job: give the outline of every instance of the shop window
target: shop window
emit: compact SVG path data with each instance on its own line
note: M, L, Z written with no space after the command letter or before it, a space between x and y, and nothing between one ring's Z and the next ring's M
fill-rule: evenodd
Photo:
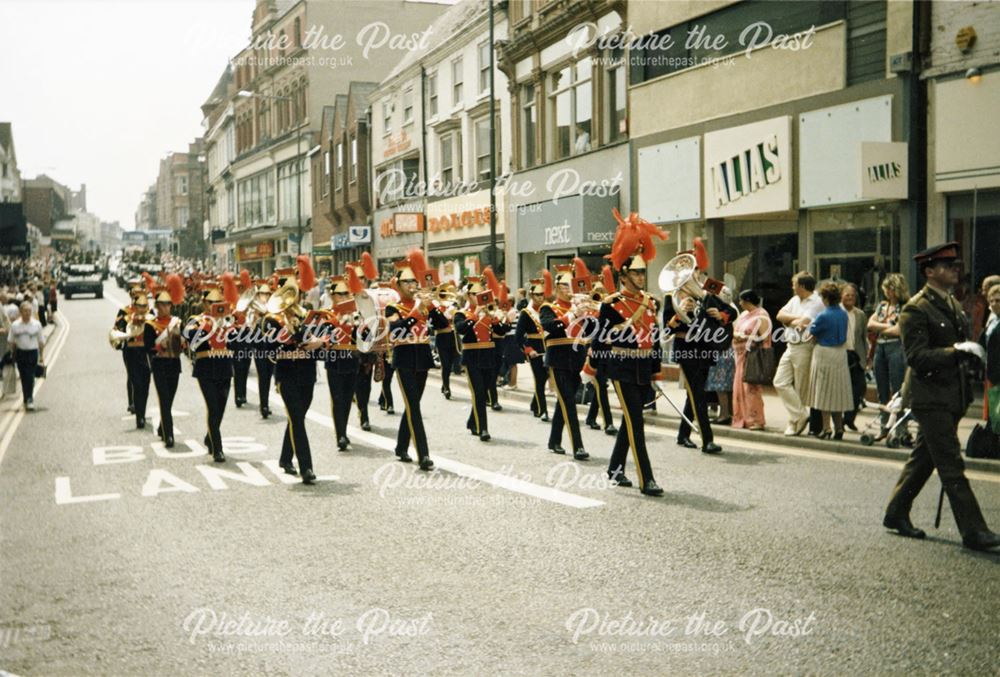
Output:
M724 241L724 273L727 283L731 283L734 294L746 289L754 289L764 298L763 305L773 318L791 296L791 277L798 269L798 221L766 223L726 223Z
M589 56L550 75L549 105L553 128L553 159L560 159L591 150L592 88L591 78L592 60Z

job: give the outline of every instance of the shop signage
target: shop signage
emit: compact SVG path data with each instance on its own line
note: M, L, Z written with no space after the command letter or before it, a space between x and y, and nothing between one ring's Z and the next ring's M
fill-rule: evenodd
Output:
M428 245L442 245L455 240L471 240L475 238L487 238L490 234L490 198L488 189L461 196L429 203L427 209ZM495 217L495 225L497 234L505 233L504 198L498 193Z
M390 237L398 234L422 232L424 228L424 215L420 213L395 213L383 219L380 223L380 235L383 237Z
M707 217L723 217L747 214L786 211L791 208L791 187L790 116L783 116L759 122L709 133L704 135L704 193L706 197L705 213Z
M411 139L405 131L401 131L399 137L391 137L387 140L383 154L383 158L386 159L405 151L411 147Z
M907 169L908 151L906 142L887 143L873 142L862 142L861 147L861 165L860 169L861 195L862 199L906 199L908 195L908 182Z
M239 245L237 249L237 255L239 260L243 261L260 259L273 257L274 253L274 245L272 240L250 244Z
M348 233L339 233L332 236L330 240L330 250L335 251L351 248L350 238Z
M557 203L550 201L535 204L517 211L517 248L519 253L536 252L552 249L597 248L609 247L613 240L616 223L612 215L612 209L619 206L618 196L589 196L578 195L560 199Z
M350 226L348 232L349 240L351 244L365 244L371 242L371 227L367 226Z

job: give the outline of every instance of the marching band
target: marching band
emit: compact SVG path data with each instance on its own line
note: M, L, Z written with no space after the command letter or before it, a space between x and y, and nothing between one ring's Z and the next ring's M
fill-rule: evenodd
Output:
M653 476L644 434L643 414L664 375L662 338L673 336L675 358L684 374L687 398L677 443L696 448L689 436L696 431L705 453L718 453L705 412L704 376L712 362L711 346L700 345L694 327L728 330L732 320L729 307L715 298L714 281L707 277L707 256L700 242L668 263L659 278L662 300L647 292L646 267L655 254L654 239L665 239L667 234L632 213L626 219L614 211L618 225L608 265L594 275L580 258L531 279L526 298L515 308L509 289L489 267L459 284L441 282L418 248L396 263L394 278L382 281L369 253L323 281L324 291L316 309L305 299L318 282L308 256L298 256L295 267L278 270L267 279L254 279L247 270L218 276L162 274L159 283L147 274L129 283L131 304L118 312L109 338L114 347L123 351L129 407L138 428L144 428L150 377L155 385L160 409L158 433L167 448L175 446L171 410L181 371L181 355L189 355L206 407L205 446L216 462L225 463L221 425L232 384L238 409L247 402L247 383L252 365L256 373L260 417L268 419L272 378L287 414L279 466L309 485L316 481L306 421L317 377L316 361L323 363L330 395L335 444L342 453L352 448L347 428L353 403L357 407L361 430L371 430L367 407L373 382L381 386L380 408L394 414L391 379L397 373L403 406L394 452L399 461L412 463L408 448L414 446L420 471L435 469L421 407L429 371L436 369L432 341L439 359L444 400L452 400L451 377L459 364L466 374L470 402L467 429L482 442L490 441L488 411L502 409L496 393L505 335L523 353L534 378L530 408L534 417L549 425L548 450L565 455L564 434L576 461L588 461L576 408L578 393L585 387L591 399L586 424L615 438L606 474L617 487L633 486L624 469L630 448L641 493L655 497L663 493ZM615 427L609 397L609 384L621 407L621 426ZM546 387L555 395L555 409L550 418Z

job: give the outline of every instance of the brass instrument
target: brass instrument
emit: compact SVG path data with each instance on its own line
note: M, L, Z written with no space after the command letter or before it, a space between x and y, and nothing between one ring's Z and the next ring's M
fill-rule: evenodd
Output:
M672 295L675 314L687 325L694 320L681 308L687 298L694 298L697 302L704 298L705 292L699 284L696 277L697 262L695 256L689 253L682 253L669 260L658 276L658 286L663 293Z
M365 353L374 351L383 353L387 348L387 322L385 318L384 311L387 306L400 300L398 293L389 288L372 288L355 295L354 299L359 317L357 339L356 343L359 351Z
M294 278L289 278L281 288L272 294L265 307L267 313L277 315L284 315L289 316L289 329L294 332L304 321L308 312L299 303L300 291Z
M145 322L152 317L145 311L132 311L129 317L125 332L112 328L109 332L109 342L112 347L117 348L122 344L137 337L143 333Z

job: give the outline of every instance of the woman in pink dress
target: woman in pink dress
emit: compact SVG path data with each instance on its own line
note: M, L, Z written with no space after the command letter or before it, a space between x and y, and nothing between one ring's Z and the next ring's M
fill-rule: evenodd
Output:
M761 307L762 299L754 290L743 290L739 296L739 305L743 311L734 324L733 346L735 353L735 370L733 384L732 404L733 414L732 426L736 428L747 428L751 430L763 430L765 425L763 390L761 385L746 384L743 379L748 347L751 341L756 341L758 347L771 348L771 322L766 310Z

